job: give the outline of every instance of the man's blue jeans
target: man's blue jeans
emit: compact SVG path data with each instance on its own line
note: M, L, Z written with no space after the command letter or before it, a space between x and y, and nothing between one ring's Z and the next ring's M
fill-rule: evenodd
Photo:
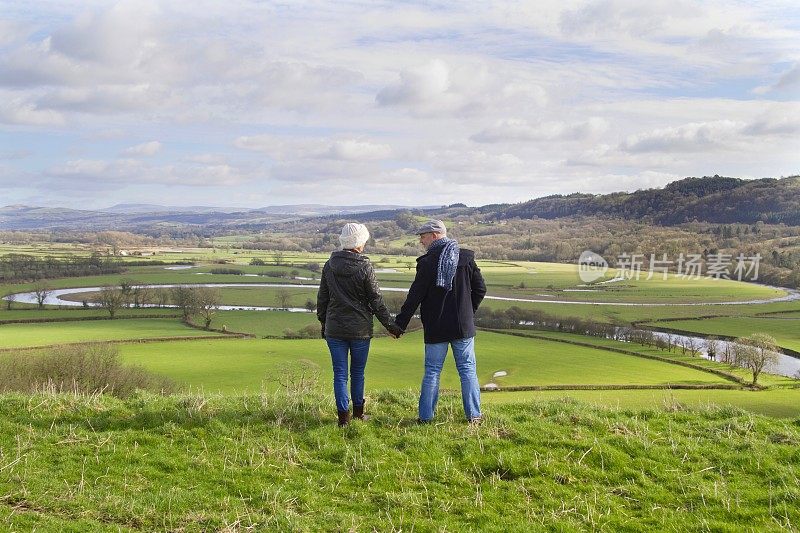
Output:
M333 386L337 409L341 412L348 411L350 399L347 392L348 372L348 359L350 359L350 392L354 406L360 406L364 404L364 374L367 361L370 343L370 339L347 340L327 337L326 339L331 355L333 370Z
M473 337L443 343L425 344L425 367L419 402L419 420L428 421L434 417L439 394L439 384L440 376L448 350L448 346L452 346L456 367L460 376L462 400L464 411L468 420L481 417L480 402L480 392L476 369L476 363Z

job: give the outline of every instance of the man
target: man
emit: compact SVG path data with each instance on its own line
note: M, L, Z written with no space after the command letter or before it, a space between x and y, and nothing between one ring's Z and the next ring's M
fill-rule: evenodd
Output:
M463 408L469 423L480 423L481 419L479 382L477 378L474 345L475 330L474 315L486 293L485 283L474 259L474 252L460 248L455 240L447 238L445 224L439 220L429 220L416 230L421 244L427 249L426 253L417 259L416 276L409 290L407 298L395 320L396 324L404 330L419 306L424 331L425 353L425 367L419 402L419 423L428 423L433 419L438 399L440 375L450 345L460 377Z

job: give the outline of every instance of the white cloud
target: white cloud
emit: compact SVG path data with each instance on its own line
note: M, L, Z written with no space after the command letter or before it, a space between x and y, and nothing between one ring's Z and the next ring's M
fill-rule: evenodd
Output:
M356 161L367 160L376 160L385 159L391 156L392 151L390 146L385 144L379 144L361 140L352 139L334 141L330 146L327 152L327 156L333 159Z
M598 117L592 117L585 121L569 123L558 121L533 124L523 119L507 119L498 122L494 125L479 132L471 137L473 141L484 143L491 143L523 141L581 140L591 138L604 132L608 129L608 121Z
M123 85L71 88L63 88L48 92L38 99L37 104L46 108L62 111L73 111L100 114L123 112L133 112L140 113L169 104L172 98L165 88L152 86L147 84L136 84L134 85Z
M260 168L225 163L205 164L195 164L184 166L169 165L153 166L136 159L97 160L93 159L76 159L50 168L39 179L48 186L56 189L77 188L82 190L105 189L114 189L122 185L145 185L150 184L193 187L230 187L252 182L262 175Z
M278 163L270 168L269 177L280 182L303 183L314 183L325 184L325 188L330 189L328 182L335 182L339 181L347 183L352 187L369 187L369 180L379 168L369 163L338 160L323 161L315 158L315 160L299 160Z
M0 123L15 125L44 126L62 126L66 122L64 116L60 113L56 111L48 109L41 109L34 103L26 101L21 98L11 98L10 100L0 101Z
M757 117L742 130L746 134L756 136L791 136L800 134L800 104L783 104L781 105L776 105Z
M648 132L629 136L620 144L620 149L626 152L636 153L641 152L700 152L718 149L732 148L730 143L743 128L744 124L729 120L720 120L711 122L698 122L686 124L676 127L661 128Z
M158 141L151 141L132 146L124 150L121 155L133 157L150 156L154 155L160 151L163 145Z
M521 158L509 153L494 154L483 150L472 150L459 146L428 150L424 155L424 160L436 170L454 173L462 178L468 175L473 176L483 176L485 181L489 181L500 174L517 173L525 170L525 163Z
M484 66L467 65L453 67L441 59L434 59L427 63L402 70L399 74L399 81L383 88L376 96L377 103L382 106L396 106L408 109L414 114L422 116L434 116L452 114L471 114L484 110L487 104L485 92L489 81L489 73Z
M90 63L117 67L121 65L138 66L149 61L159 48L162 32L161 27L162 13L157 2L148 0L124 0L115 3L106 10L98 11L85 11L77 16L70 24L58 28L53 34L51 40L52 50L65 56Z
M392 154L391 146L361 138L312 138L283 137L266 134L265 135L243 136L236 139L233 144L239 148L261 152L267 154L273 159L283 161L289 161L297 159L327 159L347 161L372 161L390 158Z

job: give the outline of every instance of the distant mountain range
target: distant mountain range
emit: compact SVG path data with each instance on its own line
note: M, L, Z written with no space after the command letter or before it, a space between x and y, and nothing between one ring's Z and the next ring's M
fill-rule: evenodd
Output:
M179 207L148 204L119 204L108 208L97 210L84 210L16 205L0 207L0 230L27 230L60 229L98 231L114 229L134 231L148 229L158 226L164 228L183 228L195 226L230 227L242 226L251 227L312 217L344 215L378 211L394 211L400 209L426 209L414 207L391 205L332 206L316 204L269 206L256 209L202 206Z
M354 213L369 212L379 210L387 210L408 209L409 206L385 205L333 206L318 204L303 204L270 206L255 208L196 206L164 206L153 204L119 204L99 210L100 212L120 214L145 214L162 213L183 214L190 213L195 214L218 213L251 213L256 212L260 213L303 216L319 216Z
M191 206L164 206L152 204L118 204L110 207L98 210L101 212L119 214L134 214L157 213L209 213L213 212L230 213L235 212L248 211L249 209L229 207Z
M766 222L800 226L800 176L751 180L717 176L698 178L691 177L673 182L662 188L604 194L578 193L543 197L517 204L495 204L476 208L457 203L447 207L415 207L388 205L335 206L312 204L269 206L255 209L201 206L182 207L145 204L121 204L99 210L82 210L14 205L0 208L0 229L11 230L59 229L97 231L113 229L132 231L172 230L189 231L199 228L206 230L225 231L238 228L244 231L261 229L266 225L312 218L334 219L348 215L356 215L363 221L394 220L403 210L426 216L445 218L473 215L488 219L531 218L549 219L580 216L600 216L643 221L663 225L673 225L697 220L724 224Z

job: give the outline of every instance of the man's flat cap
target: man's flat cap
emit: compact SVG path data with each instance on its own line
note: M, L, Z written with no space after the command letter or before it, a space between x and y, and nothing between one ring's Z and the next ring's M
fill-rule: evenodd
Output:
M441 220L432 219L427 221L419 227L415 232L418 235L429 233L439 233L446 234L446 228L444 224Z

